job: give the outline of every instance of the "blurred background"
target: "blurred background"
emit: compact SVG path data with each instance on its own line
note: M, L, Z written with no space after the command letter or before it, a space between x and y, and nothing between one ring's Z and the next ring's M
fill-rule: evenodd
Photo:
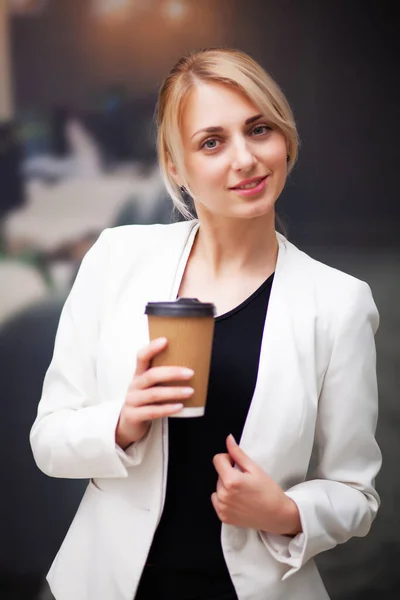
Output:
M399 21L394 1L259 0L0 0L0 452L2 483L0 497L0 600L42 600L52 598L43 579L74 515L86 482L51 480L40 473L33 463L28 438L40 396L43 377L51 357L60 310L85 252L105 227L133 223L166 223L177 219L161 182L155 157L153 116L158 87L171 66L184 52L201 47L218 45L238 47L258 59L284 89L294 111L302 143L299 161L279 202L278 210L291 240L313 256L369 282L382 317L377 339L381 412L378 435L385 462L377 483L383 505L369 537L339 547L317 559L332 600L392 600L399 595L400 473L398 468L400 420L398 393L400 312L400 245L398 77Z

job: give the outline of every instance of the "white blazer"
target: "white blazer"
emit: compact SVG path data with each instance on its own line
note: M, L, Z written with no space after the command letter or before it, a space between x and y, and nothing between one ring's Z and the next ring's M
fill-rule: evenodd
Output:
M312 557L352 537L367 535L380 503L373 482L381 464L381 455L374 436L377 417L377 392L374 335L378 325L378 315L368 284L315 261L278 234L279 247L278 260L263 335L257 382L240 444L244 451L278 482L299 507L303 532L293 538L222 524L222 548L239 600L324 600L328 597ZM56 600L133 600L163 507L168 459L168 420L154 422L146 438L123 451L115 445L115 428L135 367L137 351L148 342L147 319L143 311L148 301L175 299L198 226L196 220L172 225L129 226L106 230L86 256L62 313L52 361L47 373L36 420L31 431L31 444L38 467L49 476L91 479L72 524L47 577ZM307 474L314 446L317 468L308 478Z

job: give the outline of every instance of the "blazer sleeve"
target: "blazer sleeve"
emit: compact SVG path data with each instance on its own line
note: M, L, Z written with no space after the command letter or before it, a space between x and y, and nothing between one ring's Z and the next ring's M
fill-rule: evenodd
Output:
M109 264L109 230L105 230L84 258L73 286L62 311L56 337L53 357L44 380L42 395L38 408L37 416L30 433L30 442L37 466L47 475L66 478L127 477L127 468L141 463L148 437L132 445L125 452L115 444L115 431L125 398L110 398L103 402L99 401L96 379L96 352L107 295Z
M381 465L381 454L375 438L378 408L376 369L376 357L374 335L378 327L379 317L369 286L363 282L357 280L356 288L338 327L320 395L315 434L316 468L312 478L289 489L285 492L298 505L303 531L293 538L262 532L261 537L275 559L289 567L282 579L290 577L312 557L350 539L354 536L361 537L367 534L379 508L380 500L373 483Z

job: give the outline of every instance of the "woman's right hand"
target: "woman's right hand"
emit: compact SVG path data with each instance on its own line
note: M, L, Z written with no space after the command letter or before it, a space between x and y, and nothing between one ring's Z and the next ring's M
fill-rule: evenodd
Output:
M193 388L188 386L176 386L158 385L178 381L185 382L192 378L194 373L191 369L175 366L150 367L152 359L166 348L168 342L166 338L157 338L151 342L138 353L136 369L125 400L116 429L116 444L124 450L131 444L140 440L147 432L152 420L173 415L179 412L183 407L182 401L190 397L194 392Z

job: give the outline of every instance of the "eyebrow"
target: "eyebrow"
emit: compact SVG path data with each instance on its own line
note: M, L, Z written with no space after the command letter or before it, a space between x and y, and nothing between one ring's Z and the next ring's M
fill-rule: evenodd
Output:
M197 135L200 133L219 133L223 131L223 127L219 126L208 126L210 127L203 128L196 132L192 135L192 139ZM247 125L251 124L257 121L264 116L260 113L247 119L246 118L245 125Z

